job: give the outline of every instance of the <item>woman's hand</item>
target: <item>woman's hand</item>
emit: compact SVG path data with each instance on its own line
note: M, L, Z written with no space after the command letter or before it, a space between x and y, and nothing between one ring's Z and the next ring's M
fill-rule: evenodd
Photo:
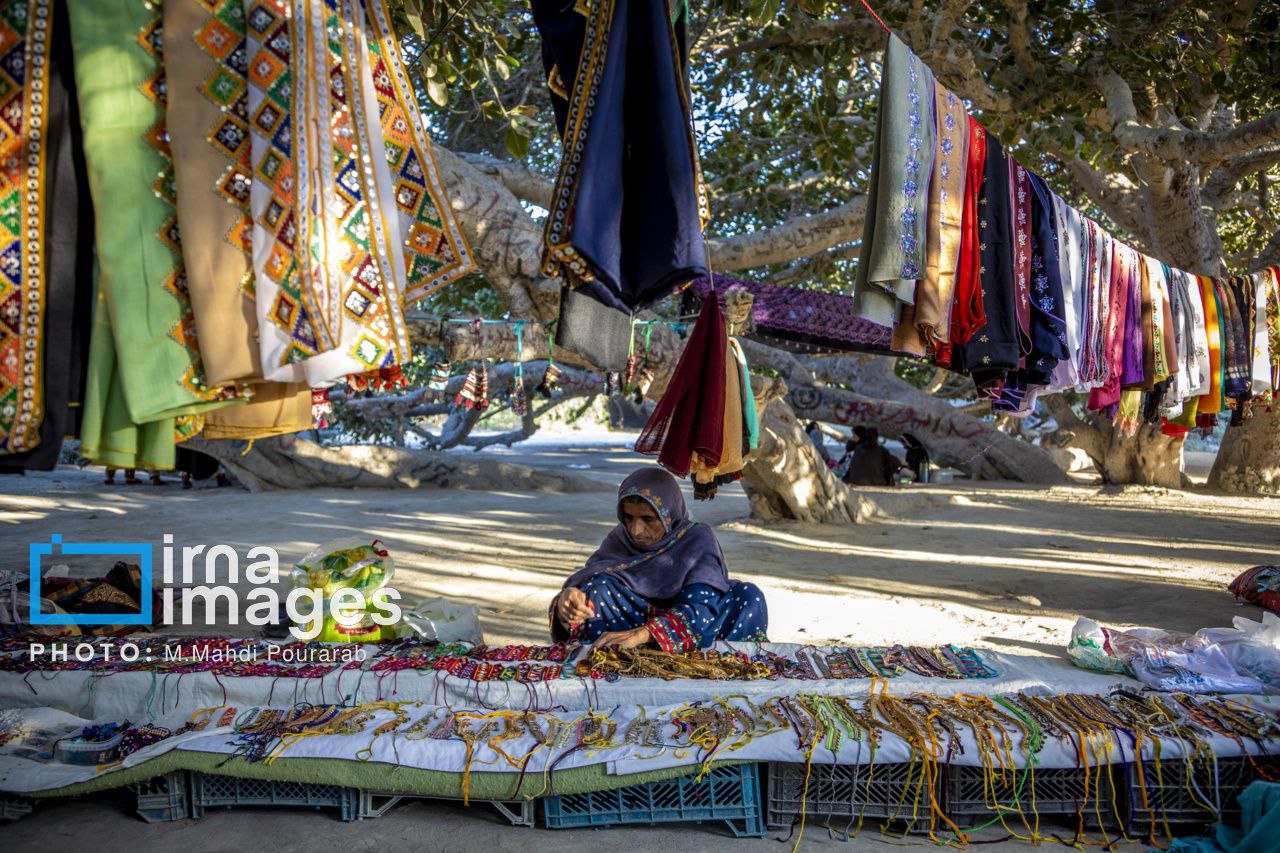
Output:
M600 649L614 647L622 649L637 648L645 645L651 641L650 631L644 626L632 630L604 633L594 643L593 648Z
M594 615L594 608L584 592L574 586L561 592L557 604L557 620L567 628L572 629Z

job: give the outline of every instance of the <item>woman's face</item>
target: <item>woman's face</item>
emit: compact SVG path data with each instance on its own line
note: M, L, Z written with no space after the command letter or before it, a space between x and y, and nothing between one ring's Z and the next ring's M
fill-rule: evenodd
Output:
M647 546L655 544L662 539L666 532L663 522L648 501L632 498L623 501L621 505L621 520L634 543L641 546Z

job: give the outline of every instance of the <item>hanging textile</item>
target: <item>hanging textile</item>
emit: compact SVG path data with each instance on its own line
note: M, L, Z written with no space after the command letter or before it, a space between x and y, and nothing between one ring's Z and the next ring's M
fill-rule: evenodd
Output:
M555 345L581 356L590 363L607 372L617 372L625 369L630 353L632 337L632 318L630 314L600 302L581 291L564 287L562 291L559 317L555 327Z
M738 362L742 376L743 420L744 444L745 448L744 456L759 447L759 414L755 397L750 380L749 365L740 343L736 338L729 338L731 353Z
M101 461L92 450L129 457L140 447L162 467L172 459L173 417L201 413L252 393L242 386L212 386L206 381L193 323L174 208L174 187L164 122L166 88L162 64L162 28L158 7L131 0L79 1L69 4L75 69L89 180L96 212L99 307L105 306L106 325L95 319L82 441L86 456ZM159 422L155 430L139 430L151 436L168 434L169 452L156 451L163 439L125 438L128 423L145 424Z
M718 457L713 463L698 452L693 453L690 469L693 482L695 499L703 500L714 498L718 487L740 479L746 453L744 384L741 366L731 346L726 342L726 354L723 361L724 377L724 407L720 417L722 428L722 440Z
M1067 355L1057 363L1050 384L1050 390L1065 390L1081 383L1085 347L1082 341L1083 315L1087 300L1083 271L1082 239L1080 215L1058 195L1048 190L1051 200L1056 245L1059 263L1058 274L1062 287L1062 311Z
M251 0L246 5L250 149L255 175L250 192L253 264L263 372L267 379L329 385L349 375L396 367L410 356L402 306L470 270L470 257L442 191L425 134L381 1L335 0L300 6L294 15L285 0Z
M1223 368L1224 374L1223 393L1226 398L1242 403L1252 396L1252 305L1254 292L1251 280L1246 276L1235 276L1214 281L1219 295L1225 355Z
M41 426L44 419L44 372L46 283L45 229L48 146L42 127L49 103L49 56L51 29L48 25L49 4L9 0L0 5L0 50L13 60L3 67L3 112L9 127L0 142L0 153L7 167L0 173L0 192L6 214L0 234L5 261L0 286L0 416L0 454L10 454L32 450L42 441Z
M968 164L969 118L962 101L953 93L940 84L935 84L935 110L937 117L937 143L929 186L924 275L917 286L914 304L914 322L926 343L932 345L949 341L951 305L960 253L961 231L965 197L965 183Z
M1266 294L1266 317L1272 391L1273 397L1280 394L1280 266L1274 266L1263 271Z
M651 304L686 282L708 272L701 230L709 215L693 138L687 87L687 5L639 0L604 0L588 3L567 3L562 0L532 0L532 14L542 40L542 56L562 144L561 160L544 234L543 269L605 304L628 313Z
M175 463L174 433L176 420L172 417L139 424L130 417L120 373L116 365L117 349L105 293L101 292L102 276L97 276L98 283L90 345L81 438L80 456L110 467L156 470L172 470Z
M979 197L983 183L986 154L986 131L974 118L968 117L968 145L960 240L950 315L948 340L936 347L935 356L941 366L952 367L954 356L952 347L970 341L975 331L986 323L980 279L981 269L979 227Z
M1222 408L1222 333L1217 295L1212 278L1205 276L1195 276L1196 282L1201 294L1205 317L1209 371L1209 391L1198 399L1197 410L1199 415L1211 415L1220 412Z
M1253 292L1252 311L1252 346L1251 391L1255 396L1269 393L1272 388L1270 342L1267 321L1267 313L1268 295L1270 291L1269 283L1271 271L1267 269L1247 277L1251 283Z
M936 140L934 116L934 79L931 71L896 35L890 34L883 60L875 143L872 154L870 182L854 291L856 313L881 325L893 325L904 305L914 304L915 284L925 267L927 208Z
M784 349L806 352L886 352L890 350L891 329L854 314L855 298L847 295L731 278L720 274L714 274L715 288L722 303L729 288L743 288L753 295L752 326L746 337ZM705 278L694 281L683 293L681 314L697 313L701 304L713 291L711 280Z
M252 180L248 111L244 0L221 0L211 5L203 0L165 0L164 17L165 30L176 35L165 44L166 83L171 94L166 113L174 167L183 252L197 333L201 332L201 353L211 382L240 381L254 384L254 397L250 401L216 410L205 419L205 437L259 438L311 428L310 388L301 383L284 386L262 383L253 272L250 257L252 223L249 214L249 193Z
M980 291L985 323L976 329L968 343L953 347L953 366L973 374L979 385L1018 367L1021 360L1015 288L1013 277L1013 235L1009 189L1009 162L998 140L987 133L985 140L985 160L983 177L978 199L978 236Z
M92 208L89 199L71 57L70 35L64 3L41 0L6 0L0 4L0 54L10 58L1 69L3 110L10 131L0 145L0 158L10 162L28 162L25 169L0 173L0 197L16 219L4 219L0 234L7 262L0 280L0 460L0 473L30 469L51 470L57 463L63 437L77 432L83 399L93 304ZM29 180L38 182L33 192Z
M717 298L707 298L665 391L637 440L635 447L637 452L658 457L658 462L678 477L688 476L697 454L699 465L707 469L719 466L724 452L725 428L726 368L724 363L728 347L723 315Z

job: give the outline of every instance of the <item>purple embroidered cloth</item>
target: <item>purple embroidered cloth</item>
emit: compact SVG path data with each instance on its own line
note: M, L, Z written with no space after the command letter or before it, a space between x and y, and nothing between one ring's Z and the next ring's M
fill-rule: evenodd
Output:
M839 351L890 351L892 328L875 323L854 313L854 298L848 295L754 282L715 274L714 278L722 306L727 292L732 287L742 287L754 296L753 315L755 329L747 336L792 349L813 349ZM711 291L710 281L705 277L694 280L685 291L685 295L704 300Z

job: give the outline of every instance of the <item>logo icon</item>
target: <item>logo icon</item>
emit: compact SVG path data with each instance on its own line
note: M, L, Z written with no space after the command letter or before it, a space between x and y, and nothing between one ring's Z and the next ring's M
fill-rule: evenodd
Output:
M30 607L30 625L151 625L152 618L152 545L148 543L64 543L62 534L52 534L50 543L31 543L29 547ZM140 569L141 613L105 614L40 613L41 557L54 555L56 549L62 555L72 556L85 555L125 555L136 557Z

